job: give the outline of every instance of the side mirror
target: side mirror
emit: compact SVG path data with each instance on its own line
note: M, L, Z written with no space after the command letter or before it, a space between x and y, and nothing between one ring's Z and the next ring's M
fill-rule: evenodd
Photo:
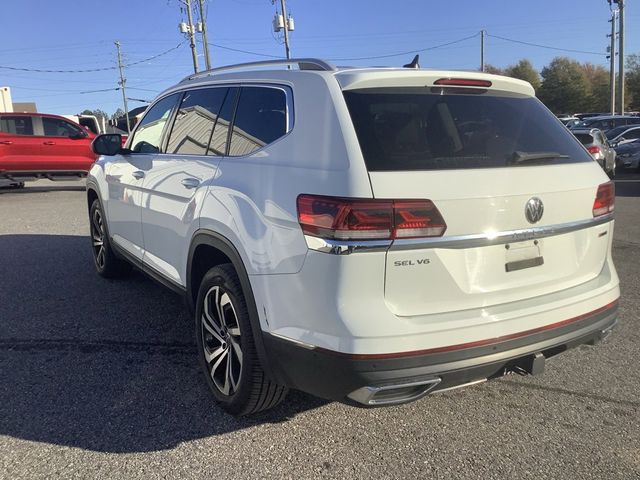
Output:
M101 134L96 137L93 141L91 146L94 153L98 155L103 155L112 156L117 154L121 151L122 147L122 140L120 134Z

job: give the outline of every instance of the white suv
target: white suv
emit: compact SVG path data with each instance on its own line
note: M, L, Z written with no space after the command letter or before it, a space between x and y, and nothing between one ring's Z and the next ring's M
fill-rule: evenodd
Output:
M94 141L94 150L101 155L86 180L95 265L99 273L108 278L126 273L132 264L186 298L194 315L199 356L214 397L232 414L248 414L272 407L293 387L324 398L367 406L395 404L514 372L535 374L543 370L545 359L580 344L594 344L608 334L616 322L619 283L610 253L613 234L614 186L586 150L535 97L527 82L482 73L395 68L337 68L318 59L301 59L288 62L263 62L221 68L192 75L157 97L122 149L119 135L102 135Z

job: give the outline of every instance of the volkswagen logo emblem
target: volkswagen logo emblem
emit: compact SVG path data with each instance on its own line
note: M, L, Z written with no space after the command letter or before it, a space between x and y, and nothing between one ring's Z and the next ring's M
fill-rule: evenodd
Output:
M531 197L533 198L529 199L525 206L525 216L529 223L533 224L538 222L542 218L544 210L544 206L542 200L536 197Z

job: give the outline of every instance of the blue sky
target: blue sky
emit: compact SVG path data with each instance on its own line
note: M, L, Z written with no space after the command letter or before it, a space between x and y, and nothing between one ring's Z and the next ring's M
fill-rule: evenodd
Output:
M479 64L479 31L484 28L489 35L561 48L602 54L572 53L523 45L489 36L486 41L486 62L498 66L506 66L528 57L539 70L555 56L563 55L609 67L604 55L608 40L610 12L607 0L486 0L452 0L441 2L429 0L397 0L393 2L373 0L287 0L288 8L295 18L295 31L291 33L292 55L332 59L348 59L386 55L423 49L459 40L460 42L421 53L421 66L429 68L478 69ZM186 39L176 25L185 18L180 0L119 0L79 2L75 0L22 0L3 3L0 36L0 66L36 69L77 70L112 68L117 65L114 41L120 40L127 64L140 61L175 47ZM11 86L13 101L36 101L39 112L76 113L86 108L99 108L111 113L121 106L121 93L115 90L94 92L117 87L118 74L116 69L83 73L51 73L19 72L0 68L0 86ZM212 62L215 66L269 58L220 48L225 47L266 55L284 56L284 47L271 31L271 22L276 8L270 0L207 0L209 42L222 47L212 47ZM128 98L152 99L156 94L192 71L191 55L186 41L178 48L153 60L126 68ZM626 0L626 53L640 53L640 8L634 0ZM362 65L400 65L409 61L412 53L387 58L360 60L335 60L337 64ZM143 104L130 101L130 108Z

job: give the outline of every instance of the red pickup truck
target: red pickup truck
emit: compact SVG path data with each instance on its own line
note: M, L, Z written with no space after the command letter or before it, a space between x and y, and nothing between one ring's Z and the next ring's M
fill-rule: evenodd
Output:
M47 178L54 180L85 177L97 157L91 150L91 144L96 135L73 122L60 116L36 113L0 113L0 178L19 183L39 178Z

